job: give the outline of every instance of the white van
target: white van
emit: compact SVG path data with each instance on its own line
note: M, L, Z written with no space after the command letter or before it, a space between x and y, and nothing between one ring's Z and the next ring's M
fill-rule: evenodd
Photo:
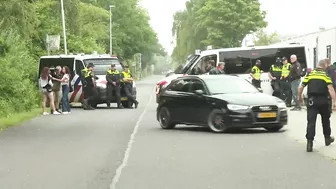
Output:
M189 75L202 74L207 74L205 73L198 73L198 70L200 70L205 59L215 60L217 66L218 62L225 62L225 70L226 74L233 74L251 81L252 79L249 74L257 59L262 60L261 69L263 72L261 75L261 87L264 93L272 95L273 91L270 80L268 74L271 65L275 63L277 57L287 57L289 61L289 59L292 54L294 54L298 57L298 61L300 62L304 72L308 71L307 70L307 65L311 65L310 60L308 49L305 45L295 44L291 44L287 45L260 46L252 47L231 48L221 49L215 49L203 51L198 55L195 55L196 59L194 59L185 66L189 68L183 70L183 73L172 75L162 80L157 83L157 88L161 88L160 85L167 85L172 80L185 74Z
M115 64L118 71L121 72L123 71L123 66L117 57L108 55L100 55L96 54L94 55L64 55L44 56L40 57L39 69L38 74L39 75L44 67L68 66L70 70L71 74L71 85L73 89L73 92L69 93L69 102L71 103L82 102L84 95L82 91L82 85L80 77L81 71L85 68L88 63L93 63L95 66L93 73L99 78L96 82L98 93L98 97L96 100L91 106L95 107L99 104L106 103L107 94L106 89L106 73L108 69L110 69L111 64ZM128 103L127 98L123 90L121 91L122 103L124 107L128 107ZM134 81L133 84L133 97L136 98L136 86ZM117 101L113 98L112 103Z

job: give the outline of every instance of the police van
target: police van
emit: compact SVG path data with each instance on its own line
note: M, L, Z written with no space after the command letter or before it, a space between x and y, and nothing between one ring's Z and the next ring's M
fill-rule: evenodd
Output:
M99 78L96 80L96 84L98 93L98 98L90 105L96 108L98 104L106 103L107 96L106 85L106 73L110 68L111 64L115 64L118 71L121 72L123 71L123 65L120 60L116 56L106 55L100 55L96 54L88 55L80 54L78 55L62 55L44 56L40 57L38 74L39 76L44 67L50 67L48 68L59 66L68 66L70 70L71 74L70 83L72 87L73 91L69 95L69 103L81 103L84 97L81 80L80 78L81 72L89 63L93 63L95 67L93 73ZM129 106L126 95L122 89L121 91L122 103L125 108ZM136 86L134 81L133 84L133 97L136 98ZM114 97L111 102L117 102Z
M303 75L307 72L307 65L311 65L310 60L309 53L309 49L305 45L297 44L291 44L287 45L258 46L252 47L229 48L221 49L212 49L204 51L200 53L195 53L194 59L186 65L187 69L183 69L184 73L175 74L169 77L165 78L157 83L157 89L163 88L161 87L167 85L172 80L183 75L188 75L207 74L204 71L204 66L206 66L204 63L206 59L214 60L216 62L216 66L220 62L225 62L225 74L231 74L236 75L244 78L251 82L252 78L249 74L257 59L261 60L261 69L263 72L261 75L261 87L263 92L272 95L273 91L271 86L271 82L268 75L271 65L275 63L277 57L287 57L289 61L289 59L292 54L296 55L301 65L302 69ZM157 98L159 95L159 90L157 90Z

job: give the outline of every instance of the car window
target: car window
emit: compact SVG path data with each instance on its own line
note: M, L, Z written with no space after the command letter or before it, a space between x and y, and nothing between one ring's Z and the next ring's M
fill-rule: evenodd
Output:
M205 94L206 90L205 92L205 87L203 83L199 80L193 80L192 83L191 92L193 92L197 90L202 90Z
M169 91L186 92L190 92L190 88L192 83L190 79L180 79L178 80L177 80L173 82L172 82L170 86L168 86L167 90Z
M110 69L112 63L116 65L116 69L121 72L122 71L123 71L122 65L120 63L118 59L114 58L100 58L98 59L90 59L84 60L84 62L86 65L90 63L93 63L95 67L94 66L94 71L93 71L95 75L105 75L108 70Z
M193 75L201 75L206 73L209 72L212 67L210 67L209 61L212 60L215 62L215 66L217 63L217 55L213 54L215 55L210 55L202 57L196 64L190 72L188 72L188 74Z

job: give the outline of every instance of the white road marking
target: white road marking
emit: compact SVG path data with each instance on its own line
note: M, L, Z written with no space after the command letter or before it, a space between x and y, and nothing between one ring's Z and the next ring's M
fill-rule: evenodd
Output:
M132 144L134 143L135 136L138 130L144 116L147 112L150 103L151 103L155 90L151 93L151 95L143 111L139 117L134 128L127 146L127 148L124 154L124 157L121 164L120 165L117 169L114 177L113 178L112 182L110 185L110 189L116 189L116 187L118 183L121 176L122 172L124 168L127 164L130 154L132 148Z

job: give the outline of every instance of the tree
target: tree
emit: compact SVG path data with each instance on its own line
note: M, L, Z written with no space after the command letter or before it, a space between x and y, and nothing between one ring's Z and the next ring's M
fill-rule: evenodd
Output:
M274 32L269 34L267 33L263 30L260 30L255 33L256 40L255 38L254 43L256 46L260 46L273 44L281 41L279 36L277 32Z
M206 46L211 45L217 48L239 47L246 34L257 31L258 29L266 27L268 23L264 21L266 13L260 10L260 3L256 0L238 0L233 2L229 0L191 0L186 3L186 9L175 13L172 33L176 40L176 46L173 52L172 56L175 61L184 62L186 57L197 49L204 49Z

